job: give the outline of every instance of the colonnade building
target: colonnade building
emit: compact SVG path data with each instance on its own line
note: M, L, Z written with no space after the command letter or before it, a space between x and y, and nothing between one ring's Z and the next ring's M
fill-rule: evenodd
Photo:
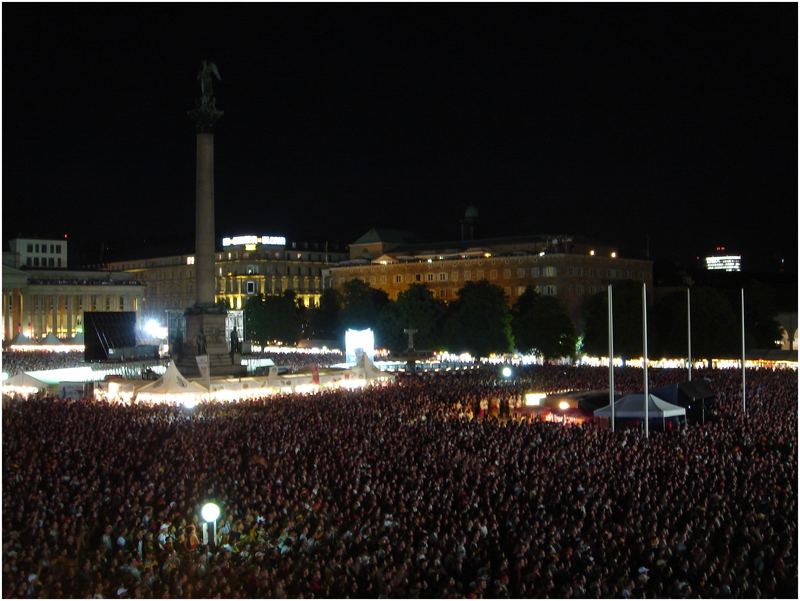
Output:
M435 297L447 303L456 300L459 289L467 282L485 280L502 288L511 306L530 285L539 293L559 298L575 323L581 324L583 303L590 296L607 289L608 284L623 280L645 282L652 291L653 271L651 261L620 257L617 248L568 235L547 235L463 240L435 243L412 243L408 234L399 231L373 229L350 245L350 260L331 268L333 286L339 290L347 280L359 279L386 292L392 300L414 283L422 283L431 289Z
M307 307L317 306L324 287L323 272L333 264L348 258L342 245L330 243L287 242L285 238L278 236L238 236L222 240L222 252L217 252L215 258L216 283L215 290L215 302L225 303L232 311L242 310L248 298L258 295L279 295L289 290L294 291L298 299ZM106 265L109 270L126 272L144 284L143 318L166 323L169 314L183 311L195 302L195 281L194 254L181 254L171 256L110 262Z
M30 253L24 256L20 265L20 252L3 252L2 298L3 341L8 342L18 333L22 333L30 338L41 339L51 332L61 339L70 339L82 331L83 313L87 311L132 311L137 313L137 321L141 310L146 287L131 274L92 270L77 270L28 267L33 264ZM63 252L62 263L66 266L66 241L36 240L41 250L57 243L63 245L63 249L52 254L59 255ZM27 249L28 240L23 248Z

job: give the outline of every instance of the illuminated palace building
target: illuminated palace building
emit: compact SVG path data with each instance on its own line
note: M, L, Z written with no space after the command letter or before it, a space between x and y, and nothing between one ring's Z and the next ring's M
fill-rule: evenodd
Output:
M222 239L222 252L216 252L216 268L217 276L215 301L224 303L233 311L242 310L248 298L261 294L277 296L291 289L303 304L309 307L317 305L323 288L323 270L331 264L346 259L346 254L340 245L321 243L287 242L284 237L251 235ZM162 321L166 312L181 312L195 302L195 283L194 254L183 254L163 257L111 262L106 265L111 270L129 272L145 284L144 314L146 318L153 318Z
M140 314L145 286L130 274L67 269L67 240L47 240L30 238L9 240L10 251L3 251L2 282L3 341L8 342L20 332L30 338L41 339L50 333L61 339L70 339L82 332L83 313L87 311L107 312L132 311Z
M462 232L462 240L436 243L410 243L410 236L400 231L372 229L350 246L350 260L331 268L333 286L340 289L345 282L356 278L385 291L392 300L414 283L421 283L430 288L436 298L446 302L456 301L458 291L466 282L485 280L502 288L511 305L530 286L540 294L559 297L575 323L582 323L582 306L587 297L607 289L607 284L622 280L644 281L652 289L652 261L621 258L616 248L593 243L570 236L528 236L482 239L471 239L469 231Z

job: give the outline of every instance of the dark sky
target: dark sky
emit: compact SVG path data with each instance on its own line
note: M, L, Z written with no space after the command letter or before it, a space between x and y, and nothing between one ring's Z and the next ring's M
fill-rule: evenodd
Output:
M482 235L572 232L622 244L627 254L643 255L646 233L653 256L688 257L718 243L762 256L783 256L797 270L797 10L796 4L676 5L313 5L3 4L3 236L70 232L70 241L97 246L101 240L139 255L164 243L191 248L194 229L194 132L186 113L198 92L196 74L201 58L217 63L224 80L215 86L218 107L226 111L216 130L217 236L251 233L283 234L292 239L351 241L373 226L407 228L428 239L455 238L464 208L473 202L480 210Z

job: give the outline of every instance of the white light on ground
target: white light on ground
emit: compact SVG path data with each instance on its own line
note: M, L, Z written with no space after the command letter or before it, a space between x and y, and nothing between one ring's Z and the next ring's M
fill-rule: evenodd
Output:
M214 503L206 503L201 510L201 515L204 521L209 522L215 522L218 518L220 514L220 510L219 506Z

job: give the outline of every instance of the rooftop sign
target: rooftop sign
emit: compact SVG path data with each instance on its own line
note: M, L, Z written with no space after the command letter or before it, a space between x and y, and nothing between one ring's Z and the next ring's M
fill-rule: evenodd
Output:
M226 237L222 241L223 247L246 245L254 245L258 244L276 246L286 246L286 238L282 236L269 236L265 235L261 236L249 235L244 236Z

